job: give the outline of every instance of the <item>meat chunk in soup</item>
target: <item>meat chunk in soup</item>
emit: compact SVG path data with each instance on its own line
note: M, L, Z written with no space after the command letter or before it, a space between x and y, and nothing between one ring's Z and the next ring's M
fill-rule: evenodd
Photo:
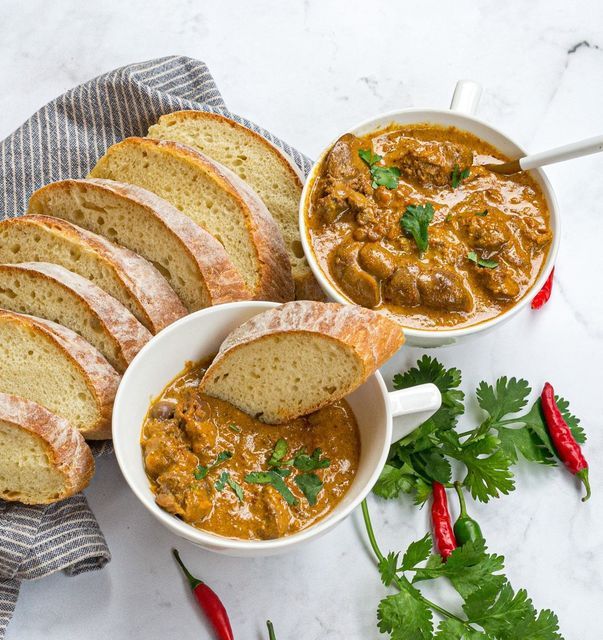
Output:
M453 271L437 268L424 271L419 274L417 285L422 304L428 307L453 311L470 312L473 307L473 300L461 277Z
M333 273L340 283L344 292L365 307L373 308L380 303L380 292L378 283L375 277L362 269L358 261L360 250L363 244L355 242L345 245L341 245L335 254L332 265Z

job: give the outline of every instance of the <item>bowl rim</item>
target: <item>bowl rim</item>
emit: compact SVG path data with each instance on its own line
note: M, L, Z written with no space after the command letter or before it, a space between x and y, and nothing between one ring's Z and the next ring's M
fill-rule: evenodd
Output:
M298 221L303 250L313 274L323 289L333 301L351 305L356 304L340 291L319 265L311 244L306 223L307 205L319 166L336 141L345 133L354 133L361 129L369 129L375 132L389 125L382 123L388 119L392 125L399 116L417 115L417 119L403 124L430 123L430 116L438 116L455 120L471 122L485 128L490 134L502 137L522 153L527 153L526 149L505 133L488 122L471 114L451 109L439 109L412 107L403 109L388 111L363 120L338 135L322 150L307 176L302 192L298 213ZM557 259L561 234L559 207L555 192L544 170L540 168L528 172L537 176L548 204L553 237L545 262L538 277L526 291L522 298L506 311L492 318L461 328L450 328L422 329L402 326L406 336L426 342L455 339L475 335L488 330L509 319L529 304L548 279ZM462 124L452 123L443 126L455 126L463 131ZM488 137L474 134L481 138L488 142Z
M385 463L390 445L393 422L387 387L378 370L362 384L374 379L381 392L385 415L385 435L379 459L365 484L358 491L357 495L339 512L332 512L314 524L291 535L268 540L246 540L225 537L198 529L187 523L176 518L148 499L136 480L125 457L124 448L134 446L140 448L139 436L142 423L136 432L137 438L135 442L131 443L131 436L113 436L114 449L119 468L127 484L139 501L153 516L174 533L206 549L248 552L251 556L256 552L281 550L319 536L338 524L352 512L368 494L377 480ZM170 335L180 332L187 332L187 327L206 317L233 309L255 307L260 313L264 310L280 306L280 303L250 300L226 303L203 309L184 316L155 335L141 350L132 361L123 376L116 394L112 421L114 434L127 433L119 430L119 426L123 404L128 402L132 393L149 395L135 382L138 368L149 352L160 349ZM188 331L192 341L194 333Z

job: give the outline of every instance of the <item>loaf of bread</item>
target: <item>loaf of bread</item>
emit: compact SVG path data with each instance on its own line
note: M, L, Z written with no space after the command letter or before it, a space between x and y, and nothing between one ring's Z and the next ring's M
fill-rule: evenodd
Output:
M295 301L256 315L231 333L222 344L216 357L204 376L199 389L210 395L227 401L249 414L269 424L278 424L315 411L344 397L359 386L401 347L404 341L403 332L399 324L373 311L356 306L306 301Z
M154 334L188 312L165 279L150 263L130 250L115 245L104 238L63 220L46 216L28 215L0 222L0 263L41 262L50 262L58 264L90 280L119 301L145 326Z
M188 110L163 115L156 124L150 127L147 137L183 143L206 155L232 170L259 195L278 224L284 239L291 265L297 299L324 299L324 295L313 275L304 254L300 238L298 214L302 188L302 181L296 170L282 152L259 134L222 115L202 111Z
M49 184L35 192L31 197L28 212L61 218L102 236L135 252L152 263L163 275L190 312L220 303L248 299L250 294L224 248L215 238L165 200L144 188L108 180L92 179L88 180L65 180Z
M90 281L58 265L40 262L14 264L0 264L0 308L44 318L65 326L79 334L100 351L107 360L118 372L123 373L130 362L152 335L121 303Z
M111 437L111 412L120 377L101 354L80 336L71 330L50 321L0 309L0 392L20 396L38 403L65 419L87 439L106 439Z
M165 199L220 241L244 280L253 298L278 301L292 300L294 293L291 269L284 242L276 223L258 196L230 170L194 150L179 143L132 137L110 147L90 173L90 177L108 179L139 185Z
M17 501L28 504L47 504L69 497L82 490L87 486L94 473L94 460L90 449L77 429L73 428L68 421L52 413L35 402L13 395L0 393L0 498L7 501Z

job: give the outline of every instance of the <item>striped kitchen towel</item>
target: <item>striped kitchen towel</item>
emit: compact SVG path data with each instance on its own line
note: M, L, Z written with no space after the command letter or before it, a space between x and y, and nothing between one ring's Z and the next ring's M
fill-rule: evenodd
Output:
M306 175L311 165L310 160L265 130L246 120L229 112L205 64L187 57L171 56L119 68L68 91L42 108L0 144L0 168L2 175L0 198L0 218L23 215L32 192L43 185L60 179L84 177L109 146L127 136L145 135L147 130L161 115L175 110L196 109L224 114L255 130L287 153ZM0 501L0 640L14 610L21 580L39 578L61 569L70 575L103 567L111 558L107 544L84 496L80 495L48 507L32 507ZM104 444L95 453L111 452L111 444Z

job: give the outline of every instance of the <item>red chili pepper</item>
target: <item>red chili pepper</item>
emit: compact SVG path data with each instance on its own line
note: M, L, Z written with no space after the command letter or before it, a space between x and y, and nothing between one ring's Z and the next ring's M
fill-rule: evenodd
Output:
M432 485L433 493L433 498L431 514L437 549L445 561L457 547L456 540L448 508L448 504L445 486L440 483L434 481Z
M206 617L213 627L215 631L218 640L234 640L233 634L227 612L218 596L210 587L200 580L192 576L181 560L177 550L173 549L173 554L176 560L182 569L189 583L195 597Z
M558 456L572 474L579 478L586 489L586 495L582 498L583 502L590 498L591 492L588 474L588 464L582 453L580 446L573 437L569 426L564 419L557 405L553 387L547 382L544 387L541 396L541 404L548 431Z
M550 274L545 283L541 289L536 295L532 301L531 306L532 309L539 309L547 303L551 296L555 267L553 267Z

